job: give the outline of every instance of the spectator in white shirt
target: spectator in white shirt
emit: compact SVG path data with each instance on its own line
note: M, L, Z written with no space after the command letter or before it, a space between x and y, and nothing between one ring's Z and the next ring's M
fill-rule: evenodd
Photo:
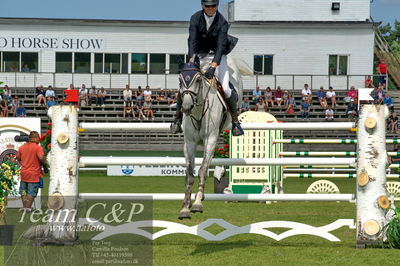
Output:
M328 107L325 111L325 120L328 121L333 121L334 119L334 111L332 109L331 105L328 105Z
M47 100L51 97L56 98L55 92L51 85L49 85L45 93L45 96Z
M79 90L79 98L78 107L85 106L88 104L88 91L85 85L86 84L82 84L81 88Z
M89 105L93 104L97 105L98 98L97 95L97 91L95 86L92 86L90 90L89 91Z
M311 89L310 89L308 84L304 84L304 87L301 92L302 98L302 100L306 100L307 99L311 104L312 98L312 94Z
M147 85L143 93L145 100L146 98L146 97L150 96L151 98L152 94L152 90L151 92L149 85L148 87Z
M336 95L334 91L333 92L333 88L334 87L330 86L328 91L326 93L327 104L333 106L331 107L337 106L336 99Z

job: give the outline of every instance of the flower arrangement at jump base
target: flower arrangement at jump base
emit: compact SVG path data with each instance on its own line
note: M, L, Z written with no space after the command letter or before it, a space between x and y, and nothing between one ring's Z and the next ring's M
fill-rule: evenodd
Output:
M0 169L0 224L5 224L5 218L6 206L7 196L9 196L12 191L15 190L16 186L19 183L14 180L13 176L17 175L18 177L20 174L20 167L17 163L12 161L8 159L8 160L2 162Z
M400 207L393 209L394 213L392 217L388 223L386 225L386 231L387 239L389 243L390 247L398 249L400 249Z
M215 148L214 151L214 158L228 158L230 157L229 146L229 140L230 130L225 130L223 134L224 142L223 148Z
M49 152L50 152L51 148L51 141L52 127L52 123L48 123L47 128L47 132L40 136L40 142L43 148L46 157Z

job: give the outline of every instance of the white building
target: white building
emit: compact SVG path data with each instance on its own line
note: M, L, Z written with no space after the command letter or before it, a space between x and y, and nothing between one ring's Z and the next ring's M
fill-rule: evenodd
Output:
M132 87L148 85L163 88L177 88L177 56L184 57L187 52L188 21L144 21L8 18L0 18L0 80L11 86L30 87L40 84L66 88L71 82L77 86L81 84L120 88L129 83ZM231 24L230 34L239 38L238 44L231 55L243 60L258 73L257 77L244 77L245 88L252 90L257 82L262 87L280 85L283 89L301 88L304 83L312 84L313 89L322 86L326 87L330 85L337 89L344 89L351 85L363 87L365 76L373 74L374 38L374 24L369 21L370 13L370 0L235 0L220 8Z

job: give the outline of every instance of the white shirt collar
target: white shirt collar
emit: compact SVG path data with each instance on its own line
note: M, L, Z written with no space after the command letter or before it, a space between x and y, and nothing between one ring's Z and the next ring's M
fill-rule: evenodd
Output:
M204 13L204 17L206 22L206 27L208 31L209 29L210 28L212 24L214 19L215 19L216 13L216 11L214 15L210 17L208 16Z

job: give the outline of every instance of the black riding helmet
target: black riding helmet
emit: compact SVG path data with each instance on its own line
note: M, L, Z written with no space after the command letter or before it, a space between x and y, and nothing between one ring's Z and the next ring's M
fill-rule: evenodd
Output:
M201 4L204 5L209 6L213 5L217 5L218 7L219 1L220 0L201 0Z

